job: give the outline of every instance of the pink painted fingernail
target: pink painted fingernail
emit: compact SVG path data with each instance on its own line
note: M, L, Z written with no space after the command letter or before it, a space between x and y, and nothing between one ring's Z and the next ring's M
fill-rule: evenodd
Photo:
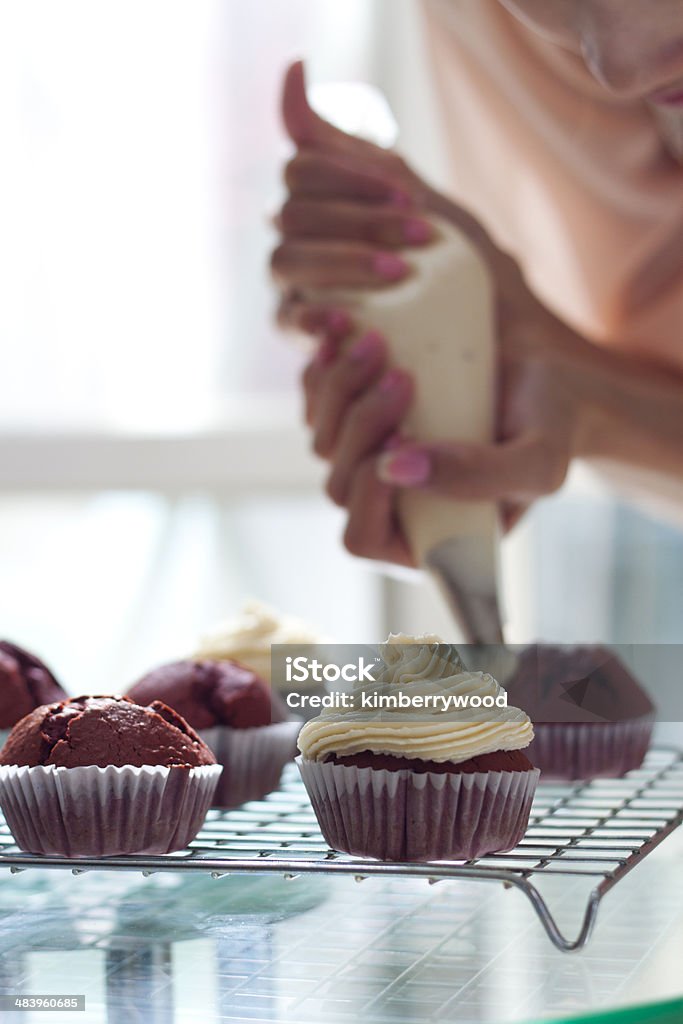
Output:
M419 486L425 484L430 479L432 471L431 460L427 452L417 449L411 449L387 453L379 457L377 468L378 476L383 482L402 486Z
M384 374L380 380L378 386L378 391L383 394L391 394L395 393L403 388L405 383L405 376L403 372L397 369L393 369Z
M347 311L334 309L328 312L326 317L327 329L333 333L343 333L349 330L351 326L351 319Z
M378 353L382 343L382 338L378 331L371 331L359 339L349 350L348 355L350 360L354 362L362 362L368 360Z
M373 268L376 273L385 280L392 281L398 280L406 275L409 269L406 261L392 253L381 252L375 255L373 259Z
M399 189L392 189L388 196L388 200L391 205L404 209L412 207L413 203L412 198L409 193Z
M413 244L422 244L427 242L433 237L433 231L431 225L427 221L415 218L412 218L405 221L403 227L403 233L406 241Z

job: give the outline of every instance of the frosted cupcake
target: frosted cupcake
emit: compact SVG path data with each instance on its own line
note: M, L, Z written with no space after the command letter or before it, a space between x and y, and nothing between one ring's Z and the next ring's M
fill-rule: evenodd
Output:
M534 737L530 719L520 709L508 706L506 693L489 674L466 672L456 650L433 636L414 637L393 634L380 649L382 660L373 680L354 685L351 706L328 709L303 727L298 742L301 755L297 762L324 836L332 848L356 855L397 861L466 860L514 848L524 835L539 774L523 752Z
M322 637L310 627L291 616L284 615L257 601L249 601L238 616L221 624L201 638L197 650L192 657L198 660L235 660L247 666L276 688L281 689L281 681L271 679L271 648L274 643L299 646L321 643Z

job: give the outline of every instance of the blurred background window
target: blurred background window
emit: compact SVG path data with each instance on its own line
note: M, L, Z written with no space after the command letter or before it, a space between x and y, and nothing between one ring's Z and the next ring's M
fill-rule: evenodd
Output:
M344 517L320 495L321 468L308 454L308 441L299 423L298 375L304 355L274 329L267 262L274 235L269 220L280 199L279 173L288 149L277 118L281 73L291 59L305 56L313 82L372 82L386 94L400 124L400 143L422 173L447 186L413 0L253 0L241 2L162 0L95 4L82 0L18 0L0 6L0 269L3 299L0 303L0 633L43 653L72 690L120 689L151 664L190 651L198 632L254 595L315 622L326 634L348 641L375 640L386 629L454 631L429 583L386 574L346 555L339 542ZM604 640L657 643L683 641L680 607L683 547L680 531L617 502L580 467L561 494L538 504L507 545L504 556L510 639Z

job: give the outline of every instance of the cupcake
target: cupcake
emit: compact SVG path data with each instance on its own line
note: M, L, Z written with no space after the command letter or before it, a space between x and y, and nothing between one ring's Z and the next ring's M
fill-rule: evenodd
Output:
M282 614L260 602L252 600L246 604L238 616L221 624L202 638L194 657L198 659L221 660L235 660L251 668L285 698L294 689L286 677L286 655L316 657L318 646L324 642L320 634L311 627L291 616ZM297 685L296 694L305 691L307 696L325 697L327 690L323 684L310 679ZM297 715L304 719L315 715L308 703L297 705Z
M284 679L271 677L271 649L273 645L286 645L298 647L316 645L323 642L319 633L294 617L284 615L257 601L249 601L238 616L219 625L200 639L197 651L193 656L198 659L219 660L235 660L253 669L259 676L272 684L276 690L287 689Z
M0 753L0 805L17 844L26 852L71 857L109 856L125 854L163 854L184 848L195 838L210 805L220 770L211 751L178 714L160 702L144 708L125 697L93 697L83 696L39 707L16 724Z
M0 744L5 742L11 728L22 718L41 705L68 698L67 694L50 670L39 658L9 641L0 641Z
M544 780L576 780L621 776L628 771L640 767L649 747L653 728L655 708L648 695L613 652L602 646L561 647L538 644L524 649L519 656L516 668L506 683L510 699L521 706L534 718L535 738L529 749L529 755L540 769Z
M490 674L466 672L456 650L433 636L413 638L398 634L383 645L374 680L357 682L343 705L328 709L304 725L298 740L301 756L296 760L324 836L331 847L354 855L397 861L466 860L514 848L525 833L539 773L523 752L534 736L527 714L507 704L507 696Z
M278 786L284 765L294 756L296 736L300 723L287 720L286 710L279 698L271 693L270 686L251 669L234 661L186 660L163 665L147 674L130 688L127 695L142 705L161 699L185 718L212 750L223 770L214 798L214 807L230 808L251 800L260 799Z

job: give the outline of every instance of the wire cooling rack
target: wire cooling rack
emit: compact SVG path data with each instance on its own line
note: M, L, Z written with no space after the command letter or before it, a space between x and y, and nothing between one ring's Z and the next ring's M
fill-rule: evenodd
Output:
M210 873L215 878L240 872L277 873L293 878L312 873L351 875L360 880L374 876L407 876L435 882L450 878L502 882L526 893L552 943L563 952L581 949L590 937L602 897L683 821L683 752L653 748L642 767L620 779L608 779L579 784L545 784L538 787L526 836L514 850L464 863L443 862L424 864L385 863L331 852L322 837L306 793L293 765L286 769L281 788L262 801L250 803L230 812L210 811L198 837L187 850L168 855L73 859L20 853L5 823L0 817L0 864L15 872L32 867L70 869L75 875L92 869L138 871L148 875L158 872L189 871ZM582 877L592 883L579 933L573 941L564 936L538 886L544 875Z

